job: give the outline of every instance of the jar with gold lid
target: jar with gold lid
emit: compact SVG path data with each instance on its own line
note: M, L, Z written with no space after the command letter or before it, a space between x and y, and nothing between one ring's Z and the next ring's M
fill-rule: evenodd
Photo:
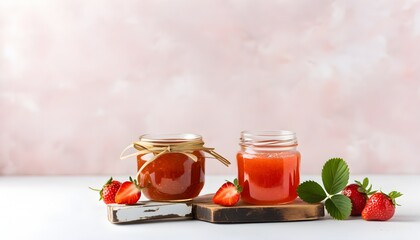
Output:
M189 200L199 195L205 183L205 153L208 153L226 165L230 165L230 162L215 152L213 148L209 148L205 147L202 137L196 134L147 134L140 137L139 142L133 143L133 147L137 150L137 178L140 186L143 187L142 192L148 199L158 201L178 201Z

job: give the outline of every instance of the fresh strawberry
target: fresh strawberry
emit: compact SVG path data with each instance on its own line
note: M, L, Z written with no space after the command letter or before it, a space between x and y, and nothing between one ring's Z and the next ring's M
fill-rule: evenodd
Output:
M138 185L136 180L133 180L130 176L129 181L123 182L115 197L115 202L121 204L133 204L137 203L141 196L141 189Z
M377 191L371 191L372 187L371 184L368 189L369 182L368 178L364 178L363 183L359 182L360 181L355 181L356 183L355 184L351 184L347 186L343 189L342 194L350 198L352 204L352 208L351 215L354 216L360 216L365 206L368 199L368 195L370 195L376 192Z
M114 181L112 177L103 185L102 189L98 189L90 188L91 190L98 191L100 195L99 201L102 200L103 200L105 204L115 203L115 196L121 185L121 182L115 180Z
M373 220L380 221L384 221L388 220L394 216L396 204L395 199L403 195L396 191L391 191L388 195L384 193L380 192L374 194L369 198L363 211L362 212L362 218L369 221Z
M235 178L233 183L228 181L221 186L213 197L213 202L220 205L225 206L232 206L236 204L239 200L240 198L240 194L242 191L242 187L238 184L238 180L236 179Z

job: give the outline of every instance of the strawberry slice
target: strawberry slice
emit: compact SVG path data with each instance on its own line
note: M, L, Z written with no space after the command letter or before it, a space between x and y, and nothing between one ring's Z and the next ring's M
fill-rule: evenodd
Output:
M212 201L216 204L218 204L224 206L232 206L236 204L238 202L240 198L240 194L242 191L242 187L238 184L238 180L236 179L235 178L233 183L228 181L221 186L213 197Z
M141 196L141 189L138 185L136 180L133 180L130 176L129 181L123 182L121 186L116 194L115 198L115 202L119 204L136 204L140 198Z

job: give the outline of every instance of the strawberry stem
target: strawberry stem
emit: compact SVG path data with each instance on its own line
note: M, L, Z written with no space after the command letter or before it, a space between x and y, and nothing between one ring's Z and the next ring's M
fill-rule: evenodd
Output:
M393 204L393 205L400 206L402 205L397 204L395 200L397 198L403 195L402 193L395 191L391 191L387 196L390 198Z
M100 189L96 189L91 187L87 187L90 189L94 191L99 191L97 192L102 191Z
M225 181L231 183L235 186L237 192L240 193L241 193L243 189L241 185L240 186L237 178L235 178L233 182L233 183L227 180Z
M369 180L366 176L363 180L363 183L359 181L355 180L359 187L357 190L361 193L363 193L367 195L371 195L377 192L378 191L374 190L372 192L372 183L369 187Z
M94 191L100 192L99 193L100 196L99 201L103 199L102 193L104 188L108 185L111 184L112 180L113 182L113 178L111 176L110 179L103 185L102 189L97 189L90 187L88 188Z

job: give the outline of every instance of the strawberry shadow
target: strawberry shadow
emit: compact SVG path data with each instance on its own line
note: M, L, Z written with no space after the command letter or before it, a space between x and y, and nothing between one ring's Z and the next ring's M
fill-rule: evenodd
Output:
M397 215L395 216L389 220L387 221L394 222L420 222L420 216L418 215Z

